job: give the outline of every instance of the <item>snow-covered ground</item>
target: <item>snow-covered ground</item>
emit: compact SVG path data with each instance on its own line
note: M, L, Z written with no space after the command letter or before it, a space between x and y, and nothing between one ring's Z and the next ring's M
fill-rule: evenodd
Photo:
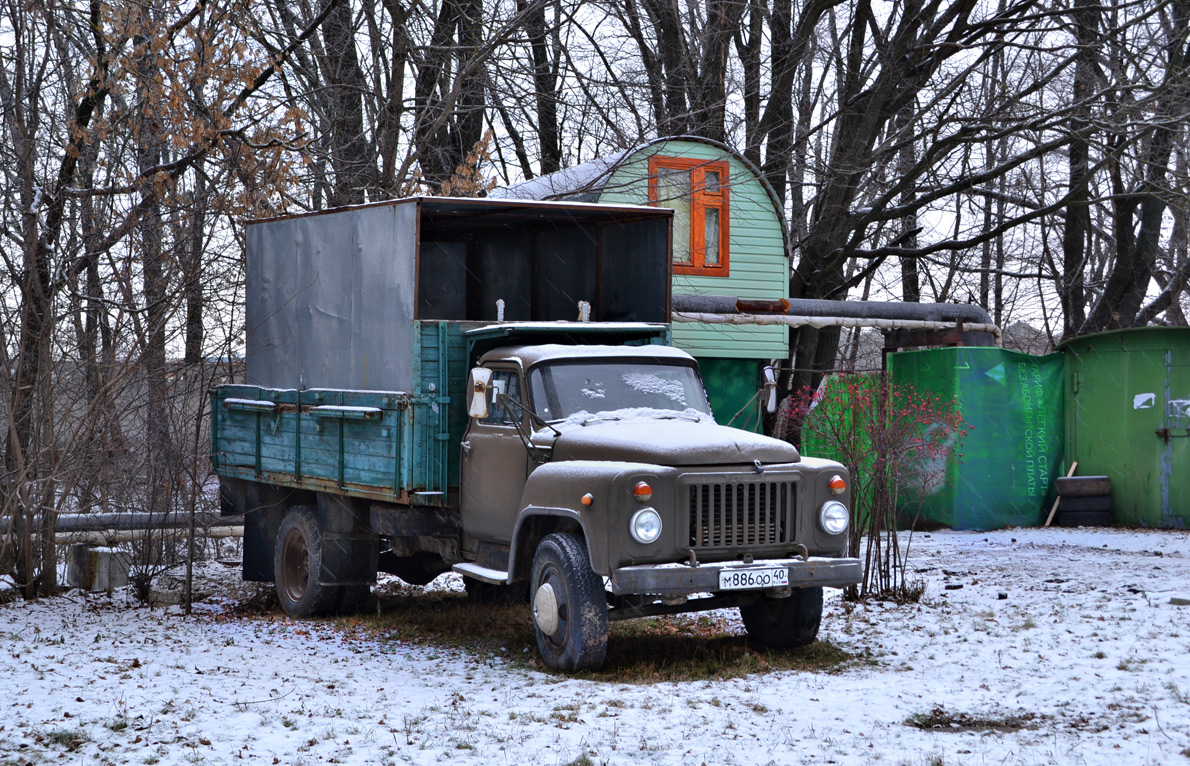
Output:
M275 615L235 617L218 597L203 603L197 615L132 606L124 594L85 596L77 592L35 603L13 602L0 607L0 763L234 763L771 764L1190 764L1190 607L1178 603L1190 596L1190 533L1177 531L1017 529L991 533L938 532L914 535L910 566L928 585L924 603L909 606L867 605L848 610L835 595L829 598L820 639L870 659L833 672L778 672L732 680L638 685L569 679L477 652L364 637L332 622L291 621ZM906 723L914 716L940 725L923 729ZM437 587L458 587L447 577Z

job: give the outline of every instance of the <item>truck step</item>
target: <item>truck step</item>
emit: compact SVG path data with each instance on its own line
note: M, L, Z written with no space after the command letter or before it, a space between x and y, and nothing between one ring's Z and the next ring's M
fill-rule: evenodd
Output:
M508 577L506 572L498 570L487 568L474 563L465 562L452 565L452 570L460 574L491 584L503 585L508 583Z

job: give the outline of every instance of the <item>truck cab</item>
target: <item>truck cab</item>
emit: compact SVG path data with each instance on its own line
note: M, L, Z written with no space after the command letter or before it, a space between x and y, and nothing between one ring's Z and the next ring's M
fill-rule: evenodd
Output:
M717 424L706 400L695 361L683 351L663 346L545 345L502 347L485 353L470 375L470 423L461 447L461 523L465 561L453 568L468 577L529 590L539 648L548 665L572 670L602 663L610 620L738 605L750 635L760 643L787 647L813 641L821 618L823 586L844 586L860 579L860 562L845 557L849 499L847 471L839 463L804 458L788 443Z

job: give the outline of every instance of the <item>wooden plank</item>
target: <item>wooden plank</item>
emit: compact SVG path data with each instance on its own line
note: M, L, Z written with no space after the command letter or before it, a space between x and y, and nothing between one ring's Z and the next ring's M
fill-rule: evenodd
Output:
M1053 515L1058 513L1058 503L1061 499L1061 495L1053 498L1053 505L1050 509L1050 515L1046 516L1045 525L1047 528L1053 520ZM1070 470L1066 472L1066 478L1069 478L1075 474L1075 470L1078 466L1078 460L1074 460L1076 461L1070 464Z

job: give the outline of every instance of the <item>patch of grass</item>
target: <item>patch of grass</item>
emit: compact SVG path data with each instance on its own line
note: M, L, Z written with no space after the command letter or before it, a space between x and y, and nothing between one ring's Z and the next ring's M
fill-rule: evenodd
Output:
M926 731L960 732L965 731L998 731L1005 732L1036 728L1044 716L1029 712L1001 715L973 714L949 711L941 706L935 706L930 712L913 714L906 719L904 723L909 726Z
M1100 650L1095 652L1092 656L1096 659L1105 659L1108 657L1104 651Z
M577 673L577 677L609 682L642 683L737 678L751 674L790 670L836 673L873 660L869 654L852 654L827 641L791 650L768 650L751 647L745 637L731 634L725 622L710 615L700 614L635 619L612 623L606 664L600 671ZM477 604L458 593L403 593L395 595L380 594L378 613L334 619L332 624L351 638L395 644L408 643L465 650L538 670L545 670L538 657L528 604Z
M585 752L563 766L595 766L595 764Z
M72 752L78 749L90 739L86 732L81 730L69 729L55 729L44 734L44 739L53 745L61 746Z
M228 611L231 615L240 616L257 616L277 612L280 608L275 589L272 585L257 583L249 594L228 605Z
M735 678L786 670L836 673L863 663L866 658L846 651L829 642L820 642L790 650L764 650L750 646L746 638L721 631L717 635L693 634L681 629L672 630L668 627L655 632L621 623L613 626L606 663L601 670L579 675L595 680L634 683L651 683L661 681L684 681Z

